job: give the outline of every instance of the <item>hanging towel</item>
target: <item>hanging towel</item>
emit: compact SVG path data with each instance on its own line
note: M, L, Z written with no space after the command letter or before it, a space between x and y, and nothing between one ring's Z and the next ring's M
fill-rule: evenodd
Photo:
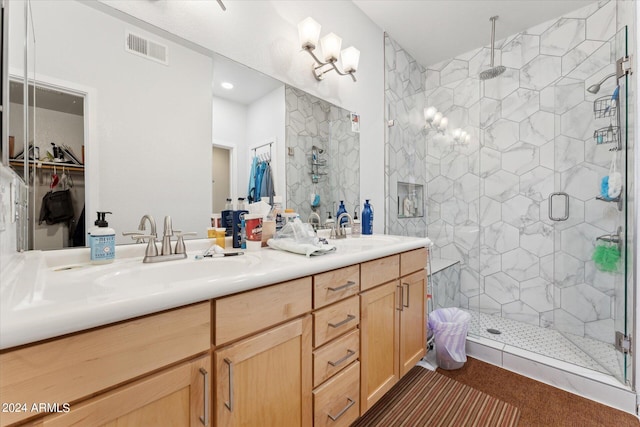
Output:
M255 187L255 201L259 201L261 197L261 190L263 177L266 166L266 162L259 162L257 168L256 172Z
M270 163L266 162L266 166L264 171L262 180L260 193L261 197L269 197L269 204L273 206L273 196L275 195L274 188L273 180L271 170Z
M248 184L247 197L250 204L256 201L255 196L255 182L258 162L257 157L253 157L251 166L249 179Z

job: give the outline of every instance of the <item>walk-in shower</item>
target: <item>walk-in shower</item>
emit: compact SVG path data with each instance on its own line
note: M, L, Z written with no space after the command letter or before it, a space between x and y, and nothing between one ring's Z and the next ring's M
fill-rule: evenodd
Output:
M386 230L389 234L424 235L434 240L434 258L459 262L459 284L451 283L440 300L471 312L470 338L479 341L491 340L495 349L507 346L558 361L559 370L569 365L608 376L623 389L633 389L631 356L625 351L633 322L633 267L627 247L633 240L634 194L632 187L634 140L626 123L629 110L629 77L614 75L628 54L626 12L618 14L619 2L599 2L509 36L494 43L423 68L389 36L385 46L387 118L392 121L387 129ZM426 183L424 218L402 218L397 211L397 182ZM432 106L449 118L449 129L462 129L472 136L468 144L455 144L451 135L425 131L421 111ZM602 236L616 236L620 228L621 255L614 271L604 271L592 258L597 245L608 244ZM602 179L613 171L612 161L623 179L621 197L602 197ZM504 72L482 74L493 69L494 53Z

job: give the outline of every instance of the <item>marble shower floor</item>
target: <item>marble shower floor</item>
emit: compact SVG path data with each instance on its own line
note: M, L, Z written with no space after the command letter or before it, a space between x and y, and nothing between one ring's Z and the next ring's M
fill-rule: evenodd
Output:
M555 330L539 327L493 315L467 310L472 316L469 327L469 334L478 336L509 345L559 360L609 375L622 382L623 375L621 367L618 361L618 354L613 345L595 340L566 333L562 334ZM501 334L497 335L487 332L488 327L500 330Z

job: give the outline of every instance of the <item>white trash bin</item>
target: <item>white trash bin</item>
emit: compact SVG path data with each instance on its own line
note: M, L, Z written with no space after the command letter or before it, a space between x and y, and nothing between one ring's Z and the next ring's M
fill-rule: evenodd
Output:
M461 368L467 360L465 347L468 328L471 315L464 311L457 308L445 308L435 310L429 314L428 325L430 330L434 331L435 341L436 360L439 367L446 370L453 370Z

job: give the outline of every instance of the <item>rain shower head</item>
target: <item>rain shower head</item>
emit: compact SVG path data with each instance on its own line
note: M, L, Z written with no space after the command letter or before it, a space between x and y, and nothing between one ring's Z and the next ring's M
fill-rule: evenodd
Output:
M598 93L603 83L610 78L616 76L616 73L611 73L613 74L608 75L605 77L599 82L590 86L590 87L586 89L589 93L596 94Z
M479 76L481 80L485 80L492 79L500 75L506 71L506 67L505 67L501 65L500 66L496 66L481 72Z
M502 66L494 66L495 37L495 22L499 16L491 16L490 20L492 24L491 37L491 53L490 68L480 73L479 76L481 80L485 80L492 79L500 75L506 71L506 67Z

